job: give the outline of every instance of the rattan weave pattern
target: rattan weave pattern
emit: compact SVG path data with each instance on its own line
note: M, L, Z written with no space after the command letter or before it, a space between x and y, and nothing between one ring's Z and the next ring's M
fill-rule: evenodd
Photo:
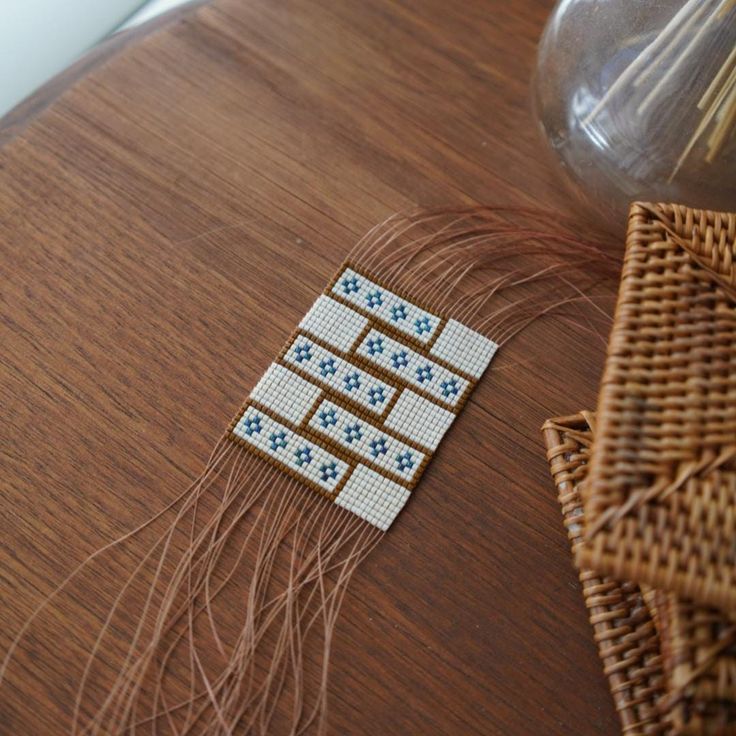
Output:
M704 210L696 210L683 206L661 205L650 209L652 214L668 232L710 276L733 295L736 294L736 213L717 213Z
M579 574L584 598L602 663L620 719L625 736L674 733L660 715L657 705L664 694L663 673L657 632L638 585L631 583L620 583L610 578L601 577L591 570L582 569ZM592 422L591 414L573 416L549 420L543 429L550 469L557 488L565 525L573 551L581 543L584 530L584 516L578 487L587 474L592 435L588 422Z
M617 307L599 399L597 437L583 496L588 528L585 543L577 547L578 565L601 573L671 591L703 604L736 610L736 306L734 285L734 253L736 249L736 216L693 210L681 206L634 204L631 209L625 258Z
M594 571L581 570L580 578L599 650L621 720L624 734L669 734L673 736L734 736L736 732L736 625L719 610L688 603L669 593L647 588L644 592L635 584L599 578ZM585 517L580 504L579 488L586 478L595 425L594 413L585 413L550 420L543 426L550 468L556 483L566 528L574 550L584 534Z
M673 594L655 590L651 592L648 602L659 631L663 665L667 686L667 697L661 704L667 711L675 733L690 736L705 734L717 734L721 736L734 736L736 732L736 624L717 609L696 605L683 601Z

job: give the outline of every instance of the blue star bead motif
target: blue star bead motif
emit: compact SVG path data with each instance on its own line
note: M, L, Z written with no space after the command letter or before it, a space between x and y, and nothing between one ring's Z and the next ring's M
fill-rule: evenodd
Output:
M294 352L294 357L296 362L300 363L311 360L313 356L311 343L306 342L302 342L295 347Z
M371 388L368 392L369 403L373 406L381 405L386 399L386 395L383 387L379 386L376 386Z
M334 426L337 422L335 410L332 407L327 409L321 410L318 414L318 416L320 423L323 428L327 428L331 426Z
M381 290L375 289L367 294L366 298L366 302L369 308L375 309L383 304L383 296Z
M387 441L383 438L378 438L371 441L370 445L370 449L371 455L375 458L386 454L388 449Z
M281 449L286 447L287 441L285 433L281 430L277 430L269 436L271 450L277 452Z
M333 481L337 476L337 468L335 462L331 462L325 463L320 467L320 479L324 482L329 483Z
M421 367L417 368L416 373L416 377L418 382L423 384L429 381L433 378L433 374L430 365L426 365Z
M396 458L398 468L402 473L413 468L415 464L414 458L411 452L407 451L403 451L405 452L398 454Z
M300 467L310 464L313 458L312 452L309 447L304 446L295 451L295 460L296 464Z
M368 352L371 356L383 353L384 351L384 339L380 337L376 338L370 338L366 343L366 348Z
M348 393L360 387L361 383L359 374L356 372L352 372L344 378L344 383Z
M449 379L442 382L441 385L442 394L444 398L448 398L456 396L459 392L459 388L457 380L453 378L454 379Z
M336 373L337 369L335 361L331 356L322 360L319 365L320 374L324 377L328 377L333 375Z
M356 292L359 290L360 286L358 279L353 275L348 275L342 279L341 284L344 294L351 294Z
M363 435L359 423L353 423L345 428L344 433L346 442L349 444L361 439Z
M407 366L409 362L408 358L408 354L404 351L400 351L395 353L391 357L391 361L392 365L395 369L400 370Z
M402 304L392 306L391 311L391 317L392 321L397 322L403 321L407 316L407 308Z
M243 424L243 428L246 434L249 436L260 433L262 428L261 423L261 418L257 416L246 418Z
M430 320L427 316L421 316L415 320L414 324L416 333L420 336L427 333L431 331L432 327Z

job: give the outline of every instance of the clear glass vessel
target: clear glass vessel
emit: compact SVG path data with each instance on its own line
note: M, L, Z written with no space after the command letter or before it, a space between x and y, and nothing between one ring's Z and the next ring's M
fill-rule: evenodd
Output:
M718 210L736 211L736 0L558 0L540 42L533 91L534 109L542 132L564 175L583 204L594 207L611 226L621 229L631 200L669 201Z

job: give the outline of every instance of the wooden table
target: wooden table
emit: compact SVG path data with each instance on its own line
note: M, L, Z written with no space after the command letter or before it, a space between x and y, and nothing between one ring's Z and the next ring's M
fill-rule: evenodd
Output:
M391 212L411 206L483 202L558 207L558 180L543 160L527 105L534 50L552 0L442 2L218 0L128 48L67 92L0 151L0 279L2 296L0 566L0 652L35 605L87 554L147 517L193 475L226 422L355 239ZM351 587L335 645L329 732L351 736L615 734L619 727L596 654L547 470L539 428L545 418L594 406L603 346L550 321L536 325L499 357L421 485L420 496L359 572ZM71 677L82 658L80 631L96 620L79 587L32 631L0 691L0 732L19 736L64 734L72 704ZM40 679L33 664L53 645L64 653L57 669ZM85 591L113 588L120 570L113 566L85 582Z

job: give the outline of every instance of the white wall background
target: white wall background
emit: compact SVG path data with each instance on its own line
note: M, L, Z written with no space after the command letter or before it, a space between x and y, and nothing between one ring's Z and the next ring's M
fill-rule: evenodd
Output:
M189 0L150 0L144 4L143 7L137 12L122 26L121 30L150 20L160 14L171 10L180 5L184 4Z
M87 51L114 31L143 22L187 0L70 0L0 0L0 118L45 82L67 67Z

